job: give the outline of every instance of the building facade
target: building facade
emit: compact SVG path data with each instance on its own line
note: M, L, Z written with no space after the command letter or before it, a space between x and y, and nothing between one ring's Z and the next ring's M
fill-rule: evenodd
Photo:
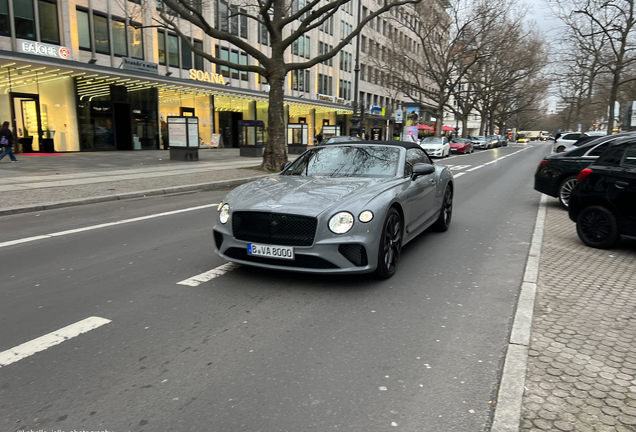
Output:
M160 149L168 146L167 117L189 115L199 117L199 136L202 143L221 141L223 147L259 146L267 141L268 103L268 84L256 74L218 66L193 53L188 43L172 32L155 26L162 6L159 1L137 0L0 0L0 120L11 120L21 151L98 151ZM287 144L313 144L315 135L347 134L353 109L355 40L333 58L310 69L289 73L285 88L286 121L288 125ZM386 68L369 65L382 52L381 46L399 26L399 14L396 10L377 19L362 32L361 64L359 98L365 110L367 132L380 128L382 138L389 136L394 114L408 98L392 95L386 84L390 73ZM348 3L330 19L298 40L287 52L288 61L300 61L328 51L356 27L358 16L353 3ZM245 40L265 52L271 49L266 30L244 16L230 16L238 8L227 1L215 0L196 3L208 22ZM241 64L256 64L255 60L229 43L211 38L184 20L178 26L193 45L218 58ZM363 15L381 6L376 0L362 0Z

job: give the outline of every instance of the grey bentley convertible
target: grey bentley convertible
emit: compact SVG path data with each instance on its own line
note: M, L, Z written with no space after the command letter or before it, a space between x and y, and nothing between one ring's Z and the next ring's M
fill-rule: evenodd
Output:
M380 278L390 278L396 271L402 246L430 227L445 232L451 223L454 180L450 171L445 167L434 164L419 144L395 141L358 141L315 147L305 152L293 162L284 164L281 173L245 184L231 191L218 207L214 235L216 253L228 261L247 265L312 273L363 273L375 271Z

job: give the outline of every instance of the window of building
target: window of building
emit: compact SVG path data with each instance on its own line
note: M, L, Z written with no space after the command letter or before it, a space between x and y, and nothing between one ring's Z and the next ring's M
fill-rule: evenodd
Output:
M243 65L247 65L248 63L248 57L246 53L241 51L240 56L240 64ZM241 80L246 81L248 80L248 72L246 71L240 71L241 79Z
M194 69L201 70L205 69L204 68L204 58L200 55L195 53L194 56ZM199 49L197 50L203 51L203 42L199 40L194 40L194 45L195 49Z
M130 23L128 27L128 32L130 53L130 57L143 60L144 58L143 33L140 23Z
M77 30L78 31L79 47L82 50L91 50L90 24L89 20L89 16L87 11L80 10L76 10Z
M365 72L366 66L363 64L361 64L360 67L360 80L365 81Z
M305 47L304 50L305 56L306 58L310 58L311 54L310 53L310 49L311 43L310 38L309 36L305 36L304 39L304 43Z
M258 25L259 29L258 34L258 42L265 45L269 45L271 46L269 42L270 42L269 37L269 33L266 26L259 22Z
M363 6L362 9L362 19L365 19L367 17L368 13L368 8Z
M158 31L158 50L159 64L164 65L166 64L166 53L165 48L166 44L165 37L165 33L161 31Z
M94 14L93 18L94 26L95 48L96 52L104 54L110 54L110 43L108 27L108 20L106 16Z
M363 53L366 53L366 48L367 40L366 36L361 36L360 44L360 48Z
M127 41L125 27L125 22L114 18L111 20L112 24L113 46L113 51L116 56L124 56L124 57L128 55L127 45Z
M169 66L174 67L179 67L179 37L175 34L168 34L167 40L167 44L168 58Z
M59 44L60 42L59 26L58 21L57 5L55 1L39 0L38 4L39 14L40 37L41 41L54 44Z
M0 34L8 35L10 32L9 16L8 5L8 0L0 0Z
M181 60L182 68L185 69L192 69L192 52L187 40L183 39L181 39Z
M238 64L239 62L239 52L236 50L231 50L230 53L230 61L233 63ZM230 72L230 77L233 79L239 79L239 71L235 69L231 69Z
M329 95L333 95L333 87L332 89L333 83L333 77L329 76L328 79L328 86L327 90L328 90L327 94Z
M33 2L28 0L13 0L14 20L16 35L18 38L35 39L34 7Z
M228 32L229 28L229 18L228 20L229 12L229 8L228 4L224 1L218 1L216 4L216 13L215 17L216 23L216 28L222 31Z
M229 49L224 47L220 48L217 44L215 47L215 57L224 60L229 61ZM227 66L216 65L216 73L224 76L225 77L229 77L230 74L229 69Z
M387 22L385 21L383 21L382 33L385 37L387 34Z

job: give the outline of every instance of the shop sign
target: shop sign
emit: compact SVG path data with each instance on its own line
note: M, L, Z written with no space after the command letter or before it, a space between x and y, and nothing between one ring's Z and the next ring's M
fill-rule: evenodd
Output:
M191 80L200 81L225 85L225 81L223 75L214 73L210 73L199 70L192 69L189 71L190 75L189 75Z
M123 69L155 74L158 74L158 64L141 60L123 57L122 60L122 65Z
M22 40L18 39L18 48L19 52L54 58L67 59L71 59L71 53L68 48L61 46L32 41Z
M329 102L335 102L335 97L330 95L318 94L317 93L316 98L317 100Z
M329 95L320 94L316 94L316 100L328 102L337 103L345 105L351 105L351 101L346 99Z
M371 114L374 115L382 115L382 108L378 106L372 106L371 109Z
M395 113L395 123L402 123L403 121L403 113L402 109L398 109Z

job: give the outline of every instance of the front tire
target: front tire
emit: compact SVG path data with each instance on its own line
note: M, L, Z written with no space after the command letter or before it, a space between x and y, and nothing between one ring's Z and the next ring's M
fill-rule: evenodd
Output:
M577 184L577 176L570 176L563 180L559 186L558 191L558 198L561 205L567 210L569 206L569 202L572 190Z
M610 248L618 242L619 238L619 234L616 220L612 212L601 206L594 205L585 208L579 213L576 223L577 232L581 240L588 246L601 249Z
M386 216L381 235L378 253L378 262L376 272L378 278L387 279L393 276L396 271L399 258L401 253L403 224L400 214L395 208L391 208Z
M440 232L444 232L448 230L450 226L452 217L452 211L453 191L451 187L447 186L445 191L439 216L436 222L432 226L433 229Z

